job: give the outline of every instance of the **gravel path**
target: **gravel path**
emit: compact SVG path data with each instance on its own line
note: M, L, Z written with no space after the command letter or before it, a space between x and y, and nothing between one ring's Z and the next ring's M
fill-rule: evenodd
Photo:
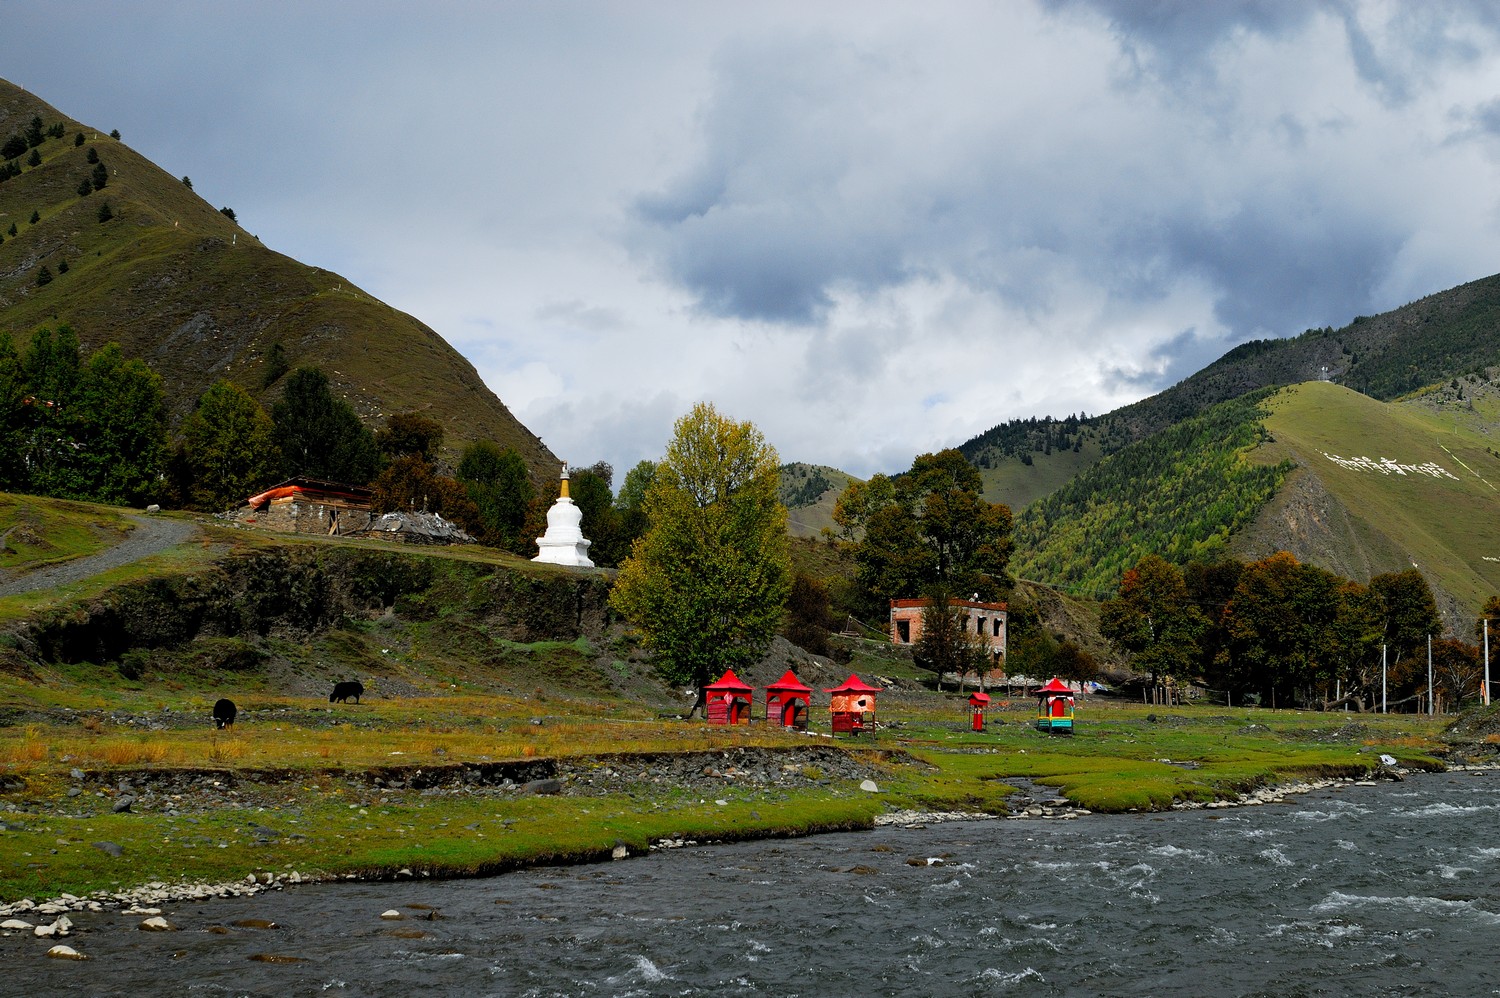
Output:
M90 577L163 551L187 540L197 532L197 527L190 523L172 519L143 516L132 516L128 518L137 525L122 542L99 554L71 560L30 571L0 573L0 596L6 596L80 582Z

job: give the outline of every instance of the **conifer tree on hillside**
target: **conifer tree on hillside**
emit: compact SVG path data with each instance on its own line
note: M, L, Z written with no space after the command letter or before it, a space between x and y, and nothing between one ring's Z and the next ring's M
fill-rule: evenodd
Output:
M457 477L478 510L483 529L475 534L485 543L524 554L521 531L535 493L524 459L512 448L502 449L492 441L480 440L465 448L457 469Z
M275 480L281 470L281 458L274 441L274 423L262 407L242 387L222 379L207 390L182 426L181 439L174 462L184 480L179 484L187 506L204 511L218 511L242 504L246 498Z
M379 453L372 434L347 402L334 397L327 376L318 368L304 367L293 372L287 379L282 398L273 408L272 416L276 429L276 441L285 461L286 474L300 474L362 486L372 480L379 468Z

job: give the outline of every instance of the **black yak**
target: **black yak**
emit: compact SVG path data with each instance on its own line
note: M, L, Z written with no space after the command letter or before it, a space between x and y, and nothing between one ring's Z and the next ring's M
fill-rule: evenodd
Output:
M221 698L214 704L212 716L217 729L222 729L232 727L237 714L237 708L233 701L226 698Z
M359 703L365 689L360 682L356 681L337 681L329 698L329 702L347 702L351 700L355 703Z

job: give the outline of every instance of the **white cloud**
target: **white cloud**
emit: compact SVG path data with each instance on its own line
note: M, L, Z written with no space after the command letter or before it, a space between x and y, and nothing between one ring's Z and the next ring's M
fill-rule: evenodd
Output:
M513 410L570 462L607 458L620 469L660 453L674 419L701 398L760 425L785 458L836 464L858 474L903 469L916 452L952 444L1013 416L1107 411L1187 374L1239 340L1343 322L1485 274L1498 254L1494 173L1500 151L1495 18L1486 6L1275 2L1157 5L1106 2L901 4L375 5L355 16L333 2L212 7L159 0L130 6L78 0L68 21L12 4L0 50L8 76L74 116L124 136L279 250L344 276L431 325L463 351Z

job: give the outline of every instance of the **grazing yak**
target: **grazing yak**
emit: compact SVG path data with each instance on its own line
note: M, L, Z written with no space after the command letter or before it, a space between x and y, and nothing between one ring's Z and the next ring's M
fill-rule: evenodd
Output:
M329 702L350 702L359 703L365 689L360 682L356 681L337 681L329 698Z
M237 708L233 701L226 698L221 698L214 704L212 716L217 729L225 729L233 726L237 713Z

